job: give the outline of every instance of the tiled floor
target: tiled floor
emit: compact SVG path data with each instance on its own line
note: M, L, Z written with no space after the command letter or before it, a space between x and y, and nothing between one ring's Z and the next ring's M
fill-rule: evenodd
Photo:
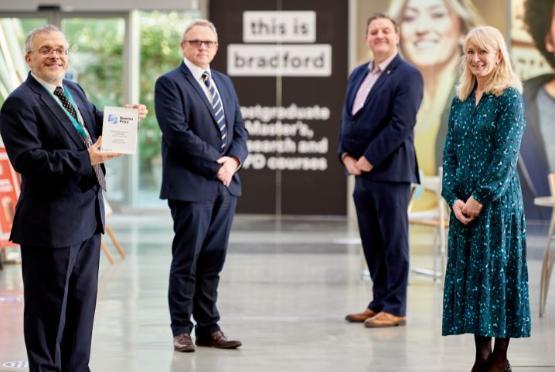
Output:
M360 277L362 266L356 232L342 219L296 219L279 221L266 217L241 216L235 221L230 248L220 287L219 305L222 316L221 326L228 335L242 340L244 346L236 352L201 348L191 355L173 352L166 296L172 232L168 212L153 215L113 216L111 224L127 251L128 259L111 266L102 257L91 366L91 370L99 372L163 372L204 371L208 372L339 371L470 371L473 355L473 340L471 335L441 337L441 288L428 278L412 275L409 289L408 326L394 329L366 329L360 324L347 324L343 319L346 312L362 310L369 299L370 283ZM545 318L538 319L539 269L546 231L545 226L529 225L529 262L531 303L534 314L532 338L512 341L509 352L514 371L555 371L555 293L551 293ZM0 371L24 371L25 351L22 337L21 266L8 264L0 274ZM412 233L412 266L431 266L429 230L421 229Z

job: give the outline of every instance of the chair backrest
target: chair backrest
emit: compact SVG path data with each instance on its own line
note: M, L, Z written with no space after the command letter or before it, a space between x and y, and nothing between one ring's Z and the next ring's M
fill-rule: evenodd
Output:
M438 167L438 176L421 176L422 185L418 185L428 191L435 193L436 203L434 209L415 212L412 211L412 203L415 197L418 198L417 188L414 184L411 190L411 199L409 205L409 223L414 224L435 225L445 227L448 225L449 213L449 208L441 196L442 180L442 167Z
M555 172L553 172L548 175L548 180L551 196L555 196Z

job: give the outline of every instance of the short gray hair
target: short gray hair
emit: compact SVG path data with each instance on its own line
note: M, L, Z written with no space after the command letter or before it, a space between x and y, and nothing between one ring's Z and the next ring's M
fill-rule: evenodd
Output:
M32 50L31 46L33 41L34 37L39 34L46 33L58 32L63 34L63 32L57 27L53 25L49 24L37 27L30 32L27 36L25 42L25 51L27 52L31 52Z
M189 24L185 30L182 35L181 42L182 43L187 40L186 37L187 33L194 27L199 26L207 27L211 29L214 33L216 37L216 42L218 39L218 35L215 27L213 23L205 19L198 19Z

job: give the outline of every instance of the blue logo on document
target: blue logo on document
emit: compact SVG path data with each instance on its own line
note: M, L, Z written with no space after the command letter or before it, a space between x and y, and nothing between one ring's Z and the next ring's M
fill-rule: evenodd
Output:
M113 124L118 124L119 120L119 117L117 115L109 114L108 117L108 123Z

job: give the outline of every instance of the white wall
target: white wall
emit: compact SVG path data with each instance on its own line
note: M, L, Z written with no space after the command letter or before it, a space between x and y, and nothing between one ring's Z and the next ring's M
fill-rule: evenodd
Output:
M8 0L0 0L0 12L5 11L21 12L24 11L36 11L40 5L59 5L62 11L114 11L143 10L176 10L199 9L202 0L102 0L20 0L16 1Z

